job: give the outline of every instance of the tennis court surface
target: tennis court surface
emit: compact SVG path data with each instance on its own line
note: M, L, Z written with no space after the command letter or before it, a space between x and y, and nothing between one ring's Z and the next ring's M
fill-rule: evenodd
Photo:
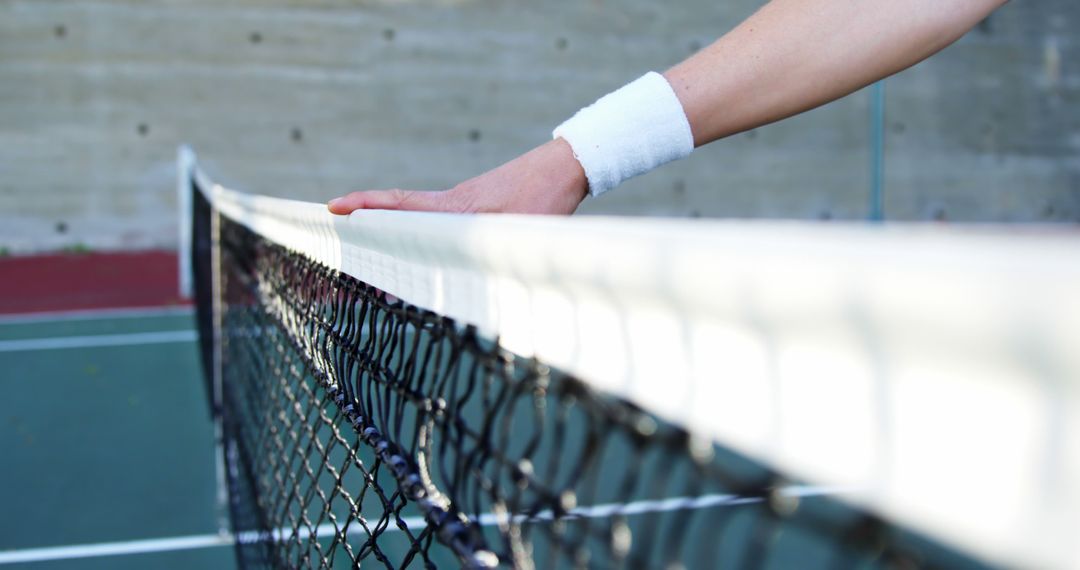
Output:
M4 497L19 515L5 518L2 560L42 567L475 567L706 568L1073 567L1080 563L1080 415L1080 235L1058 229L715 222L369 212L333 218L323 206L241 193L213 183L187 148L180 150L178 188L188 218L182 225L181 288L196 300L194 309L101 318L9 319L1 328L5 375L15 382L6 409L5 456L17 458Z
M192 314L188 307L96 310L0 317L0 376L5 384L0 435L0 453L5 458L0 498L5 513L0 522L0 564L37 569L233 567L230 544L217 539L212 422L206 410L202 387L191 379L199 374Z

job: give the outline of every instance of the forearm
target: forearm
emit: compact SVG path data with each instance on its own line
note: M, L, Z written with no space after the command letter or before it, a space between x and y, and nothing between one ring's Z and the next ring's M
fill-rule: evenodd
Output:
M599 194L628 178L691 153L694 147L805 111L838 98L918 62L950 44L1007 0L774 0L722 38L664 74L666 81L651 73L590 106L555 130L560 137L445 192L421 192L397 189L355 192L329 203L330 211L344 215L358 208L377 208L466 212L572 213L587 193Z
M955 41L1006 0L773 0L725 36L665 73L687 114L696 146L788 117L834 100L917 63Z

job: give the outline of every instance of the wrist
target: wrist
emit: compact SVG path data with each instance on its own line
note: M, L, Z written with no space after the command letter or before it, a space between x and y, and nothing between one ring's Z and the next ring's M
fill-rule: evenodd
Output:
M689 155L694 148L693 134L680 100L664 76L654 72L650 72L581 110L554 130L552 137L564 139L572 149L573 155L585 172L590 196L597 196L615 187L625 180L649 171L663 164Z
M568 200L572 200L575 206L586 198L589 192L588 180L584 169L580 163L575 157L572 147L567 141L560 137L541 145L551 157L553 171L557 177L555 181L556 191L562 194Z

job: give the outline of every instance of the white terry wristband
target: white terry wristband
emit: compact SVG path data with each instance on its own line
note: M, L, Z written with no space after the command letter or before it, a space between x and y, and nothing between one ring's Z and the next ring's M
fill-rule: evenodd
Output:
M650 72L633 82L601 98L593 104L579 111L553 131L553 138L562 138L570 144L588 179L590 195L597 196L615 187L624 180L647 172L663 164L689 155L695 147L689 123L681 104L671 86L660 73Z

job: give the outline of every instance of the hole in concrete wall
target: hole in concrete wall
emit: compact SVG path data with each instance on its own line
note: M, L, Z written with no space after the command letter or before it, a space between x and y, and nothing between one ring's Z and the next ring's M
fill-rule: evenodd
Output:
M1044 208L1042 212L1042 217L1046 219L1053 219L1056 213L1056 210L1053 204L1047 204Z
M68 231L68 226L66 222L62 221L58 221L55 225L55 229L56 233L60 234L64 234Z
M894 134L903 134L906 130L906 125L901 122L897 122L892 124L892 129L891 129Z
M677 195L685 195L686 185L684 181L680 179L675 181L672 186L673 192Z
M828 210L824 210L818 213L818 219L820 220L827 221L833 218L832 212Z
M948 221L948 216L946 210L943 208L938 208L934 210L932 215L932 219L936 221Z
M690 53L695 53L699 51L703 46L702 42L698 40L691 40L688 45L688 49Z
M745 133L747 139L752 140L756 139L758 135L756 129L751 129Z
M469 131L468 136L469 140L473 142L479 141L481 138L481 132L477 129L473 129Z
M394 40L396 35L396 31L391 28L387 28L383 30L382 35L384 39L389 42Z
M992 16L988 16L978 23L976 29L981 33L985 34L989 34L993 33Z
M702 217L702 215L700 211L696 209L689 211L689 217L694 218L698 218Z
M141 123L137 125L136 130L139 135L144 137L148 135L149 131L149 127L146 123Z
M62 38L66 36L67 33L66 26L61 24L55 26L53 31L55 36L58 38Z
M257 31L254 31L249 34L249 40L252 44L256 44L261 43L263 38L261 33Z
M303 140L303 133L301 129L297 127L293 127L290 132L290 137L292 141L298 143Z
M558 50L565 50L568 46L568 39L561 37L556 39L555 46Z

